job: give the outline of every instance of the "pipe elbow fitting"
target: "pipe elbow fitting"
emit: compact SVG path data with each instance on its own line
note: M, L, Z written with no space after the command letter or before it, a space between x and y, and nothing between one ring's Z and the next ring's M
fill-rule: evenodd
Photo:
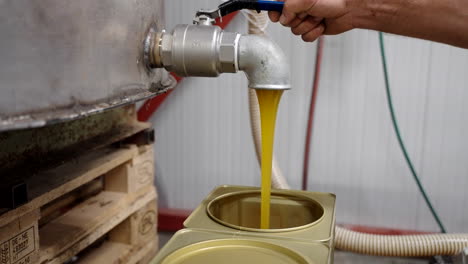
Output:
M234 73L240 70L245 72L249 81L249 87L255 89L290 89L290 76L288 63L281 49L272 41L264 37L247 35L243 36L237 33L226 32L215 26L199 25L177 25L171 33L150 33L145 42L145 57L150 68L164 68L181 76L215 77L222 73Z
M281 49L272 41L266 37L255 35L245 35L240 38L239 45L239 69L245 72L249 81L249 88L256 89L286 90L291 88L290 81L290 75L289 64L286 57Z

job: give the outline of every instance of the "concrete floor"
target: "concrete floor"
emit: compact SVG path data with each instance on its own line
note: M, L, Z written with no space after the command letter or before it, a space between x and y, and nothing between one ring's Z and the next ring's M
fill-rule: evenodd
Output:
M384 264L427 264L430 262L426 260L411 259L391 258L387 258L368 256L359 255L346 252L335 251L335 259L334 264L377 264L375 263ZM168 240L172 237L173 233L159 232L160 247L166 244Z
M335 252L335 259L334 264L374 264L378 263L387 264L427 264L430 262L427 260L410 259L394 258L388 258L368 256L359 255L346 252L341 252L337 251L339 252Z
M174 233L168 232L160 232L158 233L159 241L159 247L162 248L170 239Z

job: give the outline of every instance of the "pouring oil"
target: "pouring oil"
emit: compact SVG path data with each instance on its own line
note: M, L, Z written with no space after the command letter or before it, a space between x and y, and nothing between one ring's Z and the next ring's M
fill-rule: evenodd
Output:
M262 180L261 181L261 210L260 214L261 218L260 227L262 229L270 229L270 209L271 187L271 182L272 164L274 140L275 128L278 107L283 91L281 90L267 90L257 89L256 92L260 108L261 124L262 146L261 169Z

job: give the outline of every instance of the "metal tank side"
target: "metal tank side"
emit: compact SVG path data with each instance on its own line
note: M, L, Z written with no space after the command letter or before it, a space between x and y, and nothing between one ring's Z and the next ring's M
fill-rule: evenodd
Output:
M147 68L142 57L145 38L150 30L159 31L163 29L164 15L163 0L145 0L137 1L115 0L87 0L73 1L51 0L44 1L24 0L0 0L0 72L0 131L37 127L74 119L147 98L164 91L174 83L165 70L151 70Z

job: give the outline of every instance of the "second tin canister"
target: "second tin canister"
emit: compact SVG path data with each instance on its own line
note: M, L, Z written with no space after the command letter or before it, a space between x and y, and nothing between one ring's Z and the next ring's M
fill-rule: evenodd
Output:
M333 251L327 246L320 243L310 243L288 240L278 240L259 237L244 237L231 234L213 232L189 229L185 229L176 233L174 236L158 254L151 264L265 264L326 264L333 263Z

